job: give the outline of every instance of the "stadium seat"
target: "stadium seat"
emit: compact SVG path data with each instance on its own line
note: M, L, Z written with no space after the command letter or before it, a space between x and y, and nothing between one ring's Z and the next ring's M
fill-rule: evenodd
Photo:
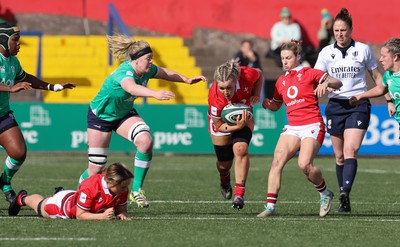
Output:
M49 103L89 103L92 98L96 95L106 77L118 66L118 62L114 61L112 66L108 66L108 52L106 36L58 36L44 35L42 41L42 74L43 80L54 83L73 82L79 86L76 89L63 91L62 93L53 93L43 92L43 101ZM196 67L196 62L194 57L190 56L188 47L184 46L184 42L182 38L176 37L133 37L137 40L144 39L152 46L154 56L153 61L156 65L168 68L190 77L202 74L201 68ZM172 91L177 95L174 99L167 101L160 101L151 98L147 99L147 103L153 104L207 104L207 99L208 89L205 82L189 86L182 83L171 83L163 80L155 79L149 80L149 88L156 90L164 89ZM29 73L36 75L36 70L38 62L38 37L24 36L21 38L22 44L21 52L18 56L24 69ZM142 99L136 102L139 103L144 101Z

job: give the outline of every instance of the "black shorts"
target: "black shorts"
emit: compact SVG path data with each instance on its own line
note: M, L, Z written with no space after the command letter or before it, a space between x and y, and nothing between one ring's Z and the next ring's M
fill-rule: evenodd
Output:
M252 136L252 130L247 126L246 125L243 129L236 131L231 134L232 138L232 143L234 144L238 142L245 142L248 144L250 143Z
M350 105L348 100L330 99L325 109L326 121L327 132L332 135L343 135L345 129L353 128L360 129L368 129L369 124L370 120L371 106L369 100L361 100L358 105L354 106Z
M140 115L135 111L137 110L133 109L127 114L122 118L117 120L111 121L106 121L99 118L93 113L91 108L89 106L88 110L87 119L87 128L94 129L99 131L106 132L116 131L122 123L132 116L136 116Z
M0 134L11 128L15 126L18 126L18 123L17 123L13 114L13 111L9 111L9 112L4 115L5 116L0 117Z

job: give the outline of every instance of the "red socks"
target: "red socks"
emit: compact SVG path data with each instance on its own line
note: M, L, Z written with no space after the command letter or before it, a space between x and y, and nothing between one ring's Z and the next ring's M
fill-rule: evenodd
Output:
M314 186L317 190L317 191L321 193L325 191L326 190L326 186L324 178L323 181L318 185L314 185Z
M234 191L234 195L235 197L239 197L244 198L245 190L245 184L236 183L235 186Z
M267 193L267 203L269 203L276 204L277 200L278 194L272 193Z

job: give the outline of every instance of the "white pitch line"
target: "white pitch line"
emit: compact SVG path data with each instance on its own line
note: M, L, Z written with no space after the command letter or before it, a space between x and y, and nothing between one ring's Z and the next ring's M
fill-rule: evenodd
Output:
M94 241L97 239L95 238L54 238L42 237L39 237L35 238L0 238L0 241Z
M259 221L265 220L272 221L348 221L371 222L400 222L400 219L371 219L347 218L328 218L330 217L321 218L316 215L315 217L305 218L300 218L280 217L274 216L266 218L261 218L253 217L249 218L221 217L137 217L132 220L212 220L210 221L217 220L225 220L240 221L240 220Z
M229 201L204 201L184 200L151 200L148 202L153 203L160 203L181 204L226 204L231 202ZM386 202L388 203L380 202L360 202L354 201L356 202L352 202L352 204L367 205L395 205L400 204L400 202ZM319 204L319 201L315 200L317 201L278 201L279 204ZM267 202L263 201L245 201L246 204L264 204Z
M160 221L169 220L188 220L211 221L215 221L219 220L224 221L279 221L338 221L377 222L400 222L400 219L387 219L365 218L357 218L353 217L339 218L333 218L329 216L321 219L316 213L315 217L310 216L309 218L299 217L284 217L274 216L266 218L248 217L242 217L238 218L234 217L133 217L133 221L144 220L156 220ZM0 241L57 241L95 241L95 238L54 238L40 237L38 238L0 238ZM13 218L11 217L0 217L0 219ZM42 220L42 218L36 217L37 219ZM31 218L22 216L21 218Z

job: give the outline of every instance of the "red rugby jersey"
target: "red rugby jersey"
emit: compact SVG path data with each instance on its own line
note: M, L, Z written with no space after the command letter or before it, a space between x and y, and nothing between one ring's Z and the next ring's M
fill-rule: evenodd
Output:
M84 210L93 213L99 213L103 212L108 208L114 207L126 204L129 192L128 190L124 193L120 195L115 196L111 194L107 187L107 184L104 178L104 174L98 174L90 177L83 181L79 187L79 188L72 200L70 204L71 206L70 210L66 212L70 218L76 218L76 207L79 207Z
M209 107L208 110L208 115L215 118L221 118L221 112L224 107L229 103L243 103L248 105L252 107L249 99L250 99L254 85L257 81L259 77L258 71L252 68L248 67L241 66L240 69L241 69L239 78L236 84L236 91L234 95L231 100L227 100L219 90L216 81L214 81L209 91L208 100Z
M293 126L304 125L323 121L318 103L318 99L314 92L318 84L324 80L328 75L324 72L320 70L299 66L279 77L275 85L275 90L273 100L279 102L284 102L286 106L288 124Z

